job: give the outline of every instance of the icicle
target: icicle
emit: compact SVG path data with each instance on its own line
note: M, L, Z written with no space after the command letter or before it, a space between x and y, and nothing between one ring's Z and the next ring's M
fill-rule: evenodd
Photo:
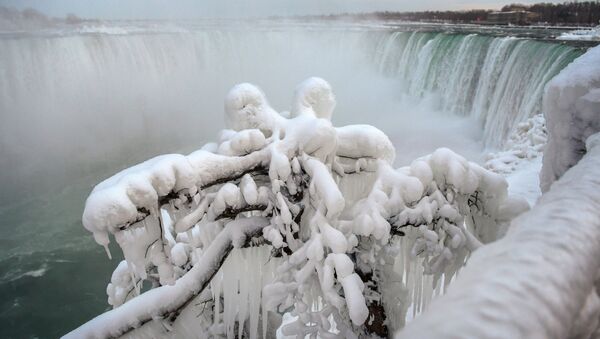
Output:
M429 304L432 299L434 285L433 287L433 280L431 276L428 276L425 283L424 288L424 298L423 309L425 310Z
M223 266L223 288L224 310L223 321L225 328L225 333L227 334L227 338L233 338L233 333L235 322L235 314L237 313L236 302L238 291L238 278L236 275L238 267L238 261L237 254L238 250L234 250L230 255L230 258L227 260L228 264Z
M262 337L263 339L267 338L267 332L268 316L268 312L266 309L266 303L264 298L263 297L262 304Z
M104 244L103 246L110 261L111 259L112 261L112 257L108 244Z
M251 249L240 252L239 261L243 265L238 271L241 275L239 278L239 290L238 307L239 311L238 318L238 337L241 338L243 337L244 324L248 315L249 303L249 295L252 286L251 281L253 278L253 272L249 270L252 268L250 262L255 254L252 248Z
M415 306L416 314L419 314L421 312L421 308L422 286L422 282L423 278L422 269L421 270L422 265L418 265L417 267L418 271L416 275L417 280L414 288L415 290L415 302L414 300Z
M229 339L235 336L242 337L247 335L251 338L258 338L259 321L262 307L263 331L264 336L268 327L267 314L262 297L262 288L273 280L275 270L279 263L276 259L270 258L271 247L263 246L249 249L234 249L220 270L211 283L211 289L216 302L221 294L223 298L223 317L219 320L220 305L215 302L215 326L222 322L224 333ZM238 332L234 332L236 323L238 324ZM244 332L247 328L248 332Z
M220 323L221 305L220 299L221 295L223 280L223 273L221 269L211 281L211 289L213 297L214 303L214 325L218 325Z
M264 249L260 248L251 248L249 251L250 255L248 256L250 260L258 261L259 264L254 263L247 265L246 266L248 270L247 273L249 289L248 303L249 309L249 331L250 339L256 339L258 335L258 323L260 312L260 304L262 288L261 276L262 274L262 265L259 265L263 262L264 256Z

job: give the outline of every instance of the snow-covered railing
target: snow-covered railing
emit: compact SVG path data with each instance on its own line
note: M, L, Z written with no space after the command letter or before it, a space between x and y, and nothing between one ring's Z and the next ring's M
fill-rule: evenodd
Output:
M366 333L384 336L402 326L409 307L417 314L449 283L472 251L502 235L514 214L524 210L520 201L509 199L505 179L443 148L403 168L393 169L394 148L385 134L370 125L333 127L330 120L336 102L327 81L313 77L298 86L291 113L275 113L258 87L248 84L236 85L227 96L225 107L227 128L218 144L210 144L188 156L172 155L158 157L119 173L96 186L87 201L83 217L84 226L93 233L97 242L107 248L111 234L124 252L125 260L118 265L106 290L113 309L69 333L66 337L97 337L182 335L191 331L209 336L257 335L261 325L263 336L278 329L281 315L287 312L296 318L281 328L285 335L351 338ZM271 279L248 278L253 289L227 275L227 257L233 249L267 244L278 261ZM142 293L144 281L152 283L152 290Z
M548 143L544 152L543 167L541 175L541 185L542 191L548 190L553 182L560 177L570 168L578 162L585 153L585 143L588 137L600 130L600 46L589 51L569 65L558 75L548 83L544 97L543 104L548 134Z

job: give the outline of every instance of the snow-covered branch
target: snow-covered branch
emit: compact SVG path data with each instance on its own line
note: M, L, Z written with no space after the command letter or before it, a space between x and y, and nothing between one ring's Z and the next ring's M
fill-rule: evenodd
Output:
M172 317L176 317L178 311L203 290L220 268L230 251L235 247L241 247L253 237L259 235L263 228L269 224L269 220L261 217L238 219L229 223L210 244L205 250L202 261L195 264L190 271L176 281L174 285L165 285L151 290L143 294L144 298L134 298L117 308L99 316L65 336L65 338L100 338L117 337L152 320L165 321L173 321Z
M226 97L225 107L227 129L221 132L219 141L189 155L168 155L155 158L126 170L99 184L87 200L82 222L98 243L108 248L109 235L113 235L126 257L116 268L107 290L113 310L96 318L70 334L99 337L118 336L147 322L159 322L170 331L183 327L174 326L178 313L203 291L220 268L223 273L212 283L213 306L202 309L203 319L212 319L215 324L198 329L215 335L232 335L237 324L237 332L257 336L259 308L262 312L263 333L275 330L266 317L288 312L297 318L281 329L286 335L353 338L362 333L375 332L383 335L403 324L403 317L409 305L417 312L425 306L442 279L448 284L471 252L502 235L504 226L513 216L508 211L518 203L508 198L504 179L446 149L417 160L409 167L398 169L392 167L395 151L387 136L372 126L361 125L334 127L330 120L336 101L328 83L318 78L310 78L298 86L288 119L271 108L263 92L251 84L236 85ZM252 237L258 238L252 244L269 244L278 263L272 279L254 279L252 292L244 286L227 281L225 259L233 247L241 247ZM235 302L250 303L249 294L261 296L262 302L252 299L253 314L248 322L249 305L236 306ZM150 281L154 288L142 294L143 281ZM404 296L384 297L398 291ZM429 283L419 279L433 275Z

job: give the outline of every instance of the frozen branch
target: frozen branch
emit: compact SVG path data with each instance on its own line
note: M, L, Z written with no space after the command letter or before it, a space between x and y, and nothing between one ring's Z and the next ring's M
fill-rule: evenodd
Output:
M152 321L156 323L144 327L144 331L155 325L175 333L180 329L189 304L208 284L224 263L232 248L265 243L273 247L270 251L236 253L206 291L215 299L214 307L202 308L202 324L196 329L216 335L242 334L246 323L251 334L258 335L258 313L291 310L298 319L282 328L286 335L354 338L356 333L385 335L396 329L390 320L408 300L383 299L390 284L402 285L403 278L393 272L395 260L400 260L415 276L453 274L463 265L466 255L478 246L477 237L489 235L486 239L494 239L499 220L499 209L507 200L506 181L446 149L441 149L405 168L392 169L395 150L387 136L373 126L359 125L335 128L329 120L336 102L330 87L323 79L310 78L298 87L290 120L281 116L271 108L261 90L250 84L236 85L228 95L225 104L227 130L222 131L218 142L189 155L168 155L155 158L117 174L95 187L86 203L82 223L106 249L112 233L126 257L116 269L107 290L110 303L115 309L96 318L67 336L106 337L119 336ZM420 310L423 303L424 285L406 277L406 288L413 296L414 310ZM252 275L261 270L247 271L261 255L260 267L269 266L273 273L268 279ZM152 290L139 295L141 281L154 281ZM281 258L266 265L267 255ZM128 295L135 289L138 295L127 301Z
M98 316L72 332L68 333L64 338L109 338L121 336L131 330L139 327L149 321L159 318L176 318L176 314L206 287L217 272L231 250L235 247L241 247L253 237L260 235L263 228L269 225L269 220L261 217L255 217L244 219L238 219L229 223L205 251L202 261L199 262L173 285L167 285L156 288L144 293L143 298L134 298L117 308Z

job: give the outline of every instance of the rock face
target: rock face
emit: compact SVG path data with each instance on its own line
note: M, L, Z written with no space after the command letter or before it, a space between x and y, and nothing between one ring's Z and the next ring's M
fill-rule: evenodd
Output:
M589 51L569 65L547 85L543 106L548 132L548 143L545 150L540 184L543 192L548 191L551 185L582 158L586 151L585 144L587 138L600 130L600 46Z

